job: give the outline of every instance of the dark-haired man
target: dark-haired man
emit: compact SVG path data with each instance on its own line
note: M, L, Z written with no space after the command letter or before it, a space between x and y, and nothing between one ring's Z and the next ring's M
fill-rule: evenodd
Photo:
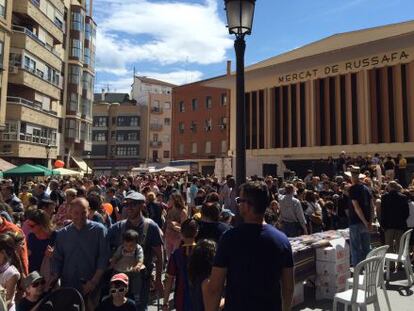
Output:
M264 213L270 202L270 194L268 188L264 182L255 181L242 184L238 201L240 213L244 219L244 223L235 228L228 231L223 235L219 243L210 279L206 281L203 286L205 310L209 311L218 310L221 294L226 283L225 296L225 311L264 310L290 310L294 286L293 259L290 243L285 235L272 226L264 223Z
M226 231L230 229L230 226L219 221L220 218L221 208L220 204L217 202L206 202L202 205L201 212L201 219L199 222L199 231L195 241L198 241L204 239L214 240L212 241L218 242L221 237Z

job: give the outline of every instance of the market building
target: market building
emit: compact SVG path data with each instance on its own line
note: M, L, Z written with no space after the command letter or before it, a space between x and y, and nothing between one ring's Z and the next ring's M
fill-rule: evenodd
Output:
M246 97L246 138L247 176L271 174L282 175L286 168L300 171L308 167L309 161L338 156L342 150L351 155L365 155L378 153L389 153L394 156L401 152L407 159L414 156L414 56L414 21L338 34L271 58L245 68ZM205 82L204 86L227 88L235 95L235 75L218 77ZM230 150L235 156L236 129L236 105L234 95L231 99L230 116Z

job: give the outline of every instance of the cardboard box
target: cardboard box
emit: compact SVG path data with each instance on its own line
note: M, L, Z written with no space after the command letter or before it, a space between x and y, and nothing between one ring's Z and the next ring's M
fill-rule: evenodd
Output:
M293 307L300 304L304 302L304 286L303 282L299 282L301 283L296 283L294 289L294 293L291 306Z
M347 279L350 278L350 272L348 271L348 272L343 274L337 275L317 275L316 281L315 282L316 286L328 287L333 288L345 288Z
M349 247L347 243L345 243L344 246L340 245L333 246L322 248L317 248L316 251L316 260L330 262L349 262L350 260L350 251Z
M347 273L350 271L350 266L349 262L336 263L332 262L320 261L316 261L316 274L319 275L339 275Z
M334 297L336 293L340 292L345 291L345 286L317 286L315 292L315 296L316 300L320 300L327 299L332 300Z

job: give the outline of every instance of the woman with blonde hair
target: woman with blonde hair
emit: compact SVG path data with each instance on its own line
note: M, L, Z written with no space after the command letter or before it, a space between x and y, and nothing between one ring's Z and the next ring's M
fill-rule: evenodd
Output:
M188 218L188 212L184 202L183 198L179 192L175 192L170 195L169 205L169 209L167 213L165 224L165 232L166 250L166 254L168 258L172 252L180 246L181 238L180 231L181 233L181 223Z

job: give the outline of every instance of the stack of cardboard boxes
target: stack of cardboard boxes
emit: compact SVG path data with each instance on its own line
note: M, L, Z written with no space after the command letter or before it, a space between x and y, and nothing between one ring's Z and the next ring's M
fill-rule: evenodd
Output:
M345 290L346 281L350 276L350 252L349 247L345 240L341 238L330 242L332 246L316 249L316 282L315 280L316 288L316 300L327 299L333 299L335 293L340 292Z

